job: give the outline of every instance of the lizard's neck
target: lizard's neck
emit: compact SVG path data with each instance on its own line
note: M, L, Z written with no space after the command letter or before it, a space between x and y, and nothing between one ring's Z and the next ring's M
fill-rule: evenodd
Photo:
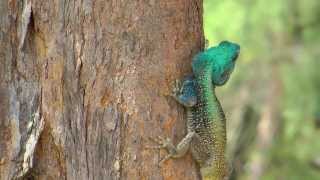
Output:
M212 74L210 70L209 70L210 68L207 70L204 71L196 77L199 87L199 94L201 95L200 99L206 103L209 106L208 110L212 110L213 111L212 113L217 115L220 114L220 104L215 94L215 88L216 86L212 84Z
M212 83L211 71L208 70L197 76L197 81L199 84L199 92L200 106L207 116L208 122L211 126L213 134L214 144L214 149L213 149L215 156L213 168L214 174L213 173L214 179L221 179L225 176L226 172L225 154L226 134L225 118L220 104L215 94L215 87Z

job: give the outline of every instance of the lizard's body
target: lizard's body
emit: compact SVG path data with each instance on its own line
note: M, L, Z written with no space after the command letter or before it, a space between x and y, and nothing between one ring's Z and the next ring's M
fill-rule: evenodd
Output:
M197 91L197 102L195 106L187 109L187 114L191 114L191 116L187 122L188 132L195 132L195 135L191 144L190 148L193 156L196 160L202 167L210 166L213 162L215 166L219 166L218 170L223 170L225 166L224 154L225 150L226 138L226 131L225 116L223 112L220 104L214 93L214 87L211 82L212 82L211 78L207 78L205 74L201 76L196 78L197 83L196 87ZM225 173L223 172L216 172L219 173Z
M199 164L202 167L212 166L214 171L214 178L217 180L223 179L226 175L225 151L226 145L226 126L225 117L220 104L215 94L215 87L226 83L234 67L235 61L239 53L240 48L238 45L228 42L222 42L217 46L200 53L192 61L193 75L187 77L180 88L175 87L174 98L181 104L186 107L187 113L187 123L188 133L175 148L169 138L157 140L161 148L165 148L170 152L163 161L168 160L166 159L181 157L190 149L194 158Z

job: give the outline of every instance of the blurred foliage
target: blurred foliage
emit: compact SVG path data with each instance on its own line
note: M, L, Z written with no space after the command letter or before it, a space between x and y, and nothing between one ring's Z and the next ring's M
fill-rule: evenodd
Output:
M269 84L273 82L275 77L279 79L281 83L279 105L279 123L280 127L277 133L277 137L266 156L268 163L264 171L262 179L305 179L312 180L320 179L320 168L313 167L310 162L315 158L320 157L320 129L319 125L320 117L320 71L320 19L320 0L315 0L240 0L204 0L204 27L205 35L209 42L210 47L223 40L229 40L241 44L241 55L234 74L226 87L222 89L222 94L236 94L241 87L248 86L251 102L259 112L267 97ZM246 167L240 179L248 179L251 172ZM277 76L273 75L275 71L279 72Z

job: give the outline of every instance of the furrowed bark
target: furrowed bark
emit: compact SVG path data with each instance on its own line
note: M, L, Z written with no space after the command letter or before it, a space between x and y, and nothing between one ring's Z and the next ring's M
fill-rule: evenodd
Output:
M0 179L153 179L199 179L199 171L189 154L186 158L170 160L161 167L157 165L166 152L146 149L145 146L151 143L147 138L162 135L172 136L176 143L185 135L186 131L183 109L167 96L171 89L171 82L190 71L191 57L202 48L203 42L202 19L202 1L184 0L142 1L100 0L90 1L58 0L48 1L40 0L8 1L0 0L0 117Z

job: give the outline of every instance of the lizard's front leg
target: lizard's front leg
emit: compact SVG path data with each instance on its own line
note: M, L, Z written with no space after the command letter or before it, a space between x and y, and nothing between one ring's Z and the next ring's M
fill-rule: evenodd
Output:
M160 162L160 164L171 158L178 158L184 156L187 152L190 146L190 144L195 134L195 132L188 132L188 134L180 141L176 147L174 146L172 142L169 138L165 138L159 137L155 139L151 139L154 141L158 144L158 146L150 147L148 148L154 148L159 149L163 148L167 150L169 154L163 159ZM192 76L187 76L184 80L181 87L179 81L175 81L173 91L171 95L174 99L185 107L191 107L195 105L197 100L196 92L195 87L195 81Z

